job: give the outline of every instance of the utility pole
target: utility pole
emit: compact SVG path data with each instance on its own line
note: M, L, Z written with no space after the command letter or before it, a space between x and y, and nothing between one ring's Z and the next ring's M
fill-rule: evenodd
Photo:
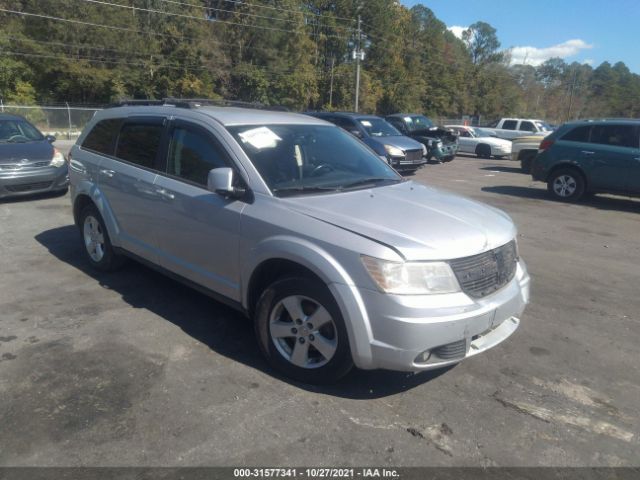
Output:
M331 110L332 106L333 91L334 75L334 71L335 59L333 56L331 59L331 63L330 84L329 103L329 107Z
M574 91L576 84L578 70L576 69L575 68L573 80L571 86L569 103L567 117L567 121L571 121L571 112L573 99Z
M356 34L356 45L352 55L356 62L356 73L355 96L355 106L354 111L357 112L359 111L359 99L360 77L360 61L364 59L364 51L362 50L361 39L362 35L361 24L361 17L362 16L358 15L357 29Z

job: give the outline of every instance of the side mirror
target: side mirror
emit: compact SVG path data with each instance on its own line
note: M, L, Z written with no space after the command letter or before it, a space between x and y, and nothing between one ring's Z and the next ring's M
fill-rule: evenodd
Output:
M54 143L56 141L56 137L52 135L48 135L44 138L50 143Z
M232 168L225 167L211 169L208 174L207 185L208 190L225 197L238 198L242 196L246 193L245 189L234 187L233 185L234 173Z

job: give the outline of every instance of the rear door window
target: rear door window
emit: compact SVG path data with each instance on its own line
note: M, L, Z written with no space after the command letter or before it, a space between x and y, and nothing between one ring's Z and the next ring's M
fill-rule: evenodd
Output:
M139 166L153 169L157 158L164 129L163 123L163 119L145 119L140 121L127 121L122 127L118 138L116 152L116 157Z
M519 129L520 131L535 132L536 130L535 126L534 126L533 122L527 121L521 121Z
M589 125L587 126L583 126L575 128L571 130L560 139L565 141L578 142L589 142L589 137L591 126Z
M620 147L639 148L638 128L632 125L614 124L609 124L605 125L595 125L592 130L591 137L591 143Z
M115 146L115 141L117 137L122 121L121 119L107 119L98 122L89 133L82 144L82 148L106 155L113 155Z
M505 120L502 127L503 129L512 130L516 130L517 126L517 121L515 120Z
M230 166L225 150L209 133L198 127L180 122L172 128L170 136L169 154L167 160L167 174L204 186L207 185L208 174L211 169Z

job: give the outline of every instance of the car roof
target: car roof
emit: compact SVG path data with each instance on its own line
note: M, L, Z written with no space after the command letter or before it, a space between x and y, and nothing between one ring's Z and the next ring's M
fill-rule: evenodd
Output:
M603 118L601 119L586 119L567 122L565 125L570 126L588 125L597 124L604 124L611 123L633 125L640 125L640 119L624 118Z
M309 115L315 116L319 118L329 116L334 116L347 118L360 119L364 119L369 118L374 119L379 119L384 118L377 115L360 113L356 112L334 111L310 111L305 113Z
M298 124L329 125L329 123L317 118L302 114L272 110L228 106L199 106L195 108L185 108L178 106L166 104L160 105L127 105L108 108L97 113L96 117L101 119L110 118L116 118L139 115L163 115L168 116L175 115L179 112L183 117L193 116L202 119L202 114L225 126L280 124Z
M3 113L0 113L0 120L25 120L25 118L19 115Z
M424 115L425 114L417 113L397 113L389 115L385 116L387 117L396 117L415 116L422 116L426 118L429 118Z

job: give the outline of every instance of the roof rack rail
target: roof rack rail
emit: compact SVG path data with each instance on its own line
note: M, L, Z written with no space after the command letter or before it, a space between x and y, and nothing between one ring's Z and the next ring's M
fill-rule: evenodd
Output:
M183 108L192 109L204 106L217 106L236 107L280 111L290 111L287 107L279 105L273 105L271 106L258 103L234 100L220 99L188 98L175 98L170 97L160 100L134 99L124 99L109 106L112 107L137 106L171 106L179 108Z

